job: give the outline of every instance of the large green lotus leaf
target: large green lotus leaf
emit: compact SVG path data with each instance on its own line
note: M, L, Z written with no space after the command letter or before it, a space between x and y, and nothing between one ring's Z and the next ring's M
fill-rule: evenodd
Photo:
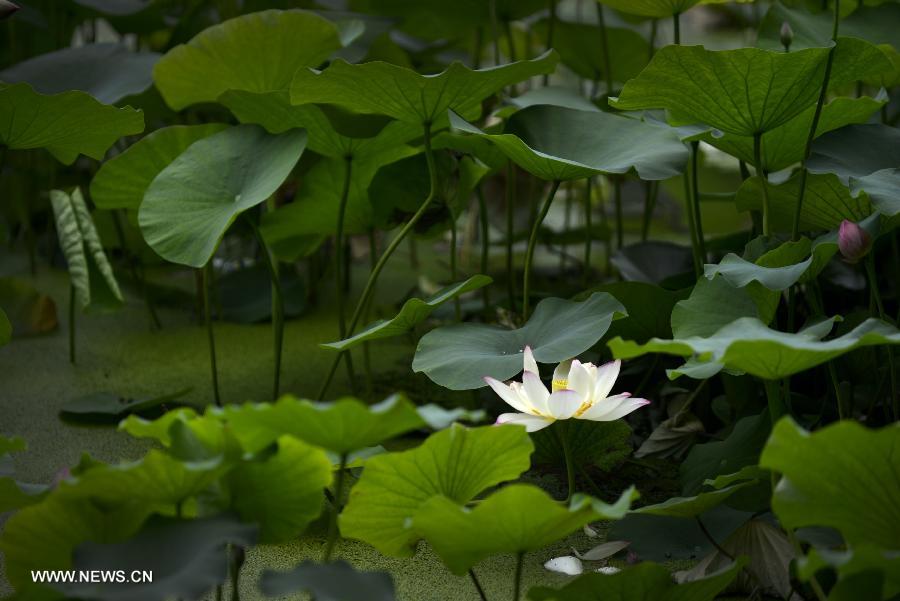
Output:
M228 90L244 90L254 92L268 92L288 89L298 69L318 66L342 46L337 27L330 21L313 13L300 10L268 10L241 16L206 29L187 43L173 48L157 64L153 72L156 85L168 105L176 111L196 103L216 101L222 93Z
M667 109L684 122L701 122L727 133L742 136L750 136L772 130L788 122L814 104L819 97L829 48L815 48L788 53L749 48L731 50L711 51L699 46L672 46L662 48L638 77L626 83L619 98L611 103L620 110Z
M727 501L732 495L742 489L756 483L752 480L748 480L716 490L707 490L690 497L673 497L661 503L642 507L634 511L634 513L683 518L692 518L700 515Z
M138 210L147 189L158 174L169 165L194 142L219 132L228 127L223 124L205 124L193 126L172 126L159 129L151 133L115 157L105 162L94 176L91 185L91 198L99 209L123 209Z
M357 399L345 398L332 403L315 403L290 396L283 397L273 404L268 403L231 406L215 412L226 419L230 429L248 452L258 452L283 435L289 435L339 454L344 454L381 444L397 436L425 425L412 403L403 396L396 395L370 407Z
M714 362L732 370L743 372L770 380L777 380L814 367L858 348L888 344L900 344L900 330L879 319L868 319L849 332L839 337L825 341L821 339L831 331L831 321L797 333L786 333L771 329L756 318L744 317L722 328L709 338L693 337L669 340L654 339L643 345L617 338L608 343L616 358L627 359L650 353L662 353L693 358L703 364ZM671 375L678 376L678 370L674 370Z
M336 129L333 122L321 107L314 105L291 105L289 91L261 93L232 90L221 95L219 102L227 107L241 123L259 124L271 133L278 134L297 128L307 129L309 149L324 156L341 159L351 156L355 161L371 159L377 155L401 146L422 135L421 127L401 122L390 122L375 134L363 137L343 135Z
M815 264L821 264L825 261L815 261L816 257L811 253L812 245L809 239L803 238L795 242L786 242L766 255L778 255L784 259L773 264L761 258L755 262L749 261L733 253L729 253L717 264L706 264L704 270L705 278L712 279L719 274L733 286L740 288L747 286L753 282L757 282L769 290L776 291L784 291L799 281L810 269ZM823 252L827 251L829 259L835 249L819 245Z
M782 49L780 31L783 23L788 21L794 33L791 49L799 49L820 46L827 46L833 35L833 16L830 10L811 13L799 8L788 8L780 2L776 2L770 8L760 25L758 36L758 46L772 49ZM885 2L878 6L864 6L856 7L853 13L840 21L839 35L862 39L874 44L888 44L900 50L900 7L895 3Z
M568 507L553 499L539 487L526 484L512 484L487 497L471 510L444 496L436 496L423 504L413 519L414 526L453 573L461 576L482 560L493 555L526 553L539 550L593 521L619 519L625 515L636 492L633 488L626 491L614 505L606 505L586 497L575 499ZM605 511L598 511L603 504Z
M0 347L10 342L12 338L12 326L5 312L0 307Z
M755 317L768 324L774 316L778 298L772 302L770 295L760 294L754 290L744 290L723 278L712 277L698 280L689 297L676 303L671 313L671 331L676 338L704 337L713 335L721 328L742 317Z
M545 180L565 180L580 179L601 173L620 174L635 170L642 179L651 180L667 179L682 172L687 162L688 152L684 145L671 131L636 120L600 111L583 111L561 107L541 105L525 108L510 117L503 134L488 134L451 114L451 122L457 130L484 137L494 143L508 158L527 171Z
M416 541L422 536L415 529L413 518L422 505L434 496L443 496L459 504L464 504L489 487L516 478L530 466L530 456L533 446L524 428L490 426L471 429L456 424L432 435L419 447L409 451L379 455L369 459L360 479L351 491L348 503L340 518L341 535L367 542L386 555L406 557L412 555Z
M900 591L900 556L895 551L878 548L874 545L866 543L855 546L851 549L841 551L822 548L811 548L806 556L797 559L797 576L802 581L808 581L820 570L831 568L838 573L838 584L831 590L829 598L833 601L851 601L855 599L893 599ZM859 581L874 585L876 589L871 596L860 597ZM843 597L837 596L836 591L845 586L850 587L850 593Z
M702 0L599 0L600 3L625 13L646 17L659 18L668 17L685 12Z
M199 268L209 261L229 226L243 212L263 202L278 190L296 164L306 145L306 132L298 129L274 137L258 126L243 125L234 127L195 142L153 180L145 195L139 211L139 224L147 242L161 257L173 262Z
M72 569L72 552L78 544L88 541L99 543L108 542L119 542L126 539L138 530L149 514L151 508L138 502L114 507L99 505L89 499L73 499L52 493L40 503L25 508L12 515L6 523L0 542L0 547L5 559L5 574L11 584L20 592L34 586L31 569Z
M811 434L787 417L777 423L760 458L760 465L784 474L773 495L773 508L780 521L787 527L826 526L839 530L849 545L875 544L885 549L897 550L900 539L900 475L897 470L897 457L900 452L900 425L894 424L873 431L854 421L842 421Z
M675 134L664 128L656 127L645 122L600 111L585 111L545 105L539 105L522 109L509 118L503 134L489 134L451 114L451 122L457 130L484 137L493 142L510 159L527 171L545 180L569 180L586 178L599 173L624 174L634 169L641 178L647 180L662 180L678 175L685 169L689 155L688 151Z
M802 113L776 129L766 132L762 137L761 149L763 169L769 172L780 171L802 161L805 155L806 145L816 107L812 105ZM847 125L864 123L884 105L887 99L863 97L855 98L839 97L824 105L817 129L817 137ZM705 135L704 141L751 165L755 165L754 144L752 136L738 136L731 134L725 134L721 136Z
M888 217L892 217L900 212L900 168L884 169L862 177L850 177L849 182L851 193L858 198L863 197L862 192L870 199L873 205L882 214Z
M305 561L288 572L264 571L259 582L260 591L266 596L283 598L298 592L310 593L316 601L396 601L394 586L391 574L384 572L362 572L355 569L349 563L342 561L324 564L319 564L309 561Z
M34 57L0 72L0 80L9 83L28 82L40 94L56 94L72 90L85 91L103 104L114 104L128 96L141 93L152 85L152 70L161 55L150 52L135 52L120 44L103 43L66 48Z
M286 434L277 439L278 451L260 460L249 460L241 463L227 475L226 481L231 491L231 507L244 521L258 524L260 529L260 542L267 543L285 542L298 537L312 520L319 516L323 506L324 490L332 482L332 463L324 451Z
M143 113L129 107L119 108L102 104L84 92L69 91L54 95L43 95L36 92L26 83L8 85L0 82L0 143L14 150L45 148L63 164L72 164L80 153L97 160L102 160L110 146L123 136L139 134L144 130Z
M532 601L711 601L725 589L735 578L747 561L740 557L738 561L702 579L680 584L676 584L669 570L661 565L650 562L644 562L611 575L592 573L584 574L560 589L541 587L530 589L528 598Z
M846 126L822 136L814 142L811 157L806 163L811 173L830 173L838 176L846 183L850 177L862 177L884 169L896 168L900 163L900 129L881 124L863 124Z
M525 346L530 346L537 361L543 363L559 362L575 357L589 349L605 334L613 320L626 315L624 307L613 297L605 293L595 293L582 303L556 298L544 299L539 303L530 319L522 328L510 330L491 325L463 323L446 326L431 331L420 339L412 366L415 373L423 372L434 382L453 391L485 387L484 376L490 376L502 381L510 378L522 371Z
M585 111L600 111L599 107L588 99L576 89L562 86L548 85L549 86L532 89L517 96L504 99L508 104L498 109L493 114L499 118L507 118L519 110L536 105L549 105ZM488 160L484 162L493 167L495 162ZM476 152L470 152L475 156L482 159ZM489 142L483 142L488 146L493 147ZM441 133L439 137L445 135L453 135ZM434 145L437 149L437 138ZM505 158L501 159L505 164Z
M800 217L801 229L835 230L844 219L859 222L870 216L874 209L867 195L861 194L855 197L835 175L810 173L807 177L806 190ZM799 193L801 174L796 172L789 180L777 185L769 183L768 188L770 215L774 228L779 231L790 231L796 210ZM746 179L738 191L736 197L736 205L741 211L761 210L763 202L762 180L756 177Z
M596 25L584 23L576 23L557 20L554 24L554 48L559 52L561 61L577 75L591 81L606 81L606 63L603 46L599 41L599 33ZM613 82L625 82L638 75L648 62L651 54L649 44L644 37L634 30L614 27L606 27L607 43L610 50L610 67ZM546 39L548 23L546 19L535 24L534 30L542 39Z
M492 282L492 278L482 275L476 275L465 281L444 288L426 299L413 298L406 301L398 313L390 319L383 319L372 323L350 338L335 342L320 344L320 347L338 351L348 350L367 341L375 340L397 336L410 330L423 321L441 305L468 292L482 288Z
M75 290L77 300L83 310L94 304L107 306L121 304L123 298L89 211L79 187L71 194L58 190L51 190L51 199L60 245L67 261L71 283Z
M468 119L475 119L481 114L481 101L507 86L532 77L553 72L557 62L557 53L550 51L536 58L481 70L472 70L458 62L452 63L445 71L435 75L422 75L404 67L378 61L360 64L350 64L340 59L333 62L330 67L320 72L304 69L297 72L291 88L291 102L299 105L313 103L334 104L356 112L385 115L417 125L432 124L444 119L448 108Z
M231 516L222 515L189 520L157 516L151 517L134 537L124 543L106 543L86 542L75 549L72 569L88 571L98 570L120 570L129 575L135 571L152 574L150 581L120 583L115 581L59 584L54 587L73 598L92 599L98 601L149 601L174 598L198 599L226 580L228 575L229 557L226 549L229 544L244 548L253 546L257 539L255 527L241 522Z

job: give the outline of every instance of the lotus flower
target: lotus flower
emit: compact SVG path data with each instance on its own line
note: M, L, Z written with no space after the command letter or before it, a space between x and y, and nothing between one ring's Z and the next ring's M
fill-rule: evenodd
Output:
M551 392L541 381L537 365L530 347L526 347L524 353L524 369L522 382L512 382L508 385L488 376L484 378L487 384L508 404L519 412L501 414L497 420L497 424L515 424L525 426L528 432L538 431L557 421L571 418L595 421L614 421L649 403L645 398L631 398L630 392L609 396L620 371L621 361L615 361L599 366L574 360L560 363L554 373Z
M841 253L848 263L856 263L868 254L872 246L872 239L868 232L856 223L845 219L841 223L838 234L838 246Z

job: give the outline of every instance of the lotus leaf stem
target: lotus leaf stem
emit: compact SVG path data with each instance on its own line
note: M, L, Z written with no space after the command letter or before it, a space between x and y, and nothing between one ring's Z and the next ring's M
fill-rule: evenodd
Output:
M476 189L476 194L478 199L479 211L479 219L481 231L480 273L487 275L489 267L490 229L489 216L485 197L481 184ZM490 299L489 286L483 286L482 292L485 314L490 310Z
M283 291L277 267L261 233L255 223L248 217L247 222L258 244L271 280L272 302L272 324L274 340L274 365L273 400L278 398L280 391L280 376L282 360L284 327L284 300Z
M593 209L592 204L593 177L586 178L585 203L584 209L585 227L586 232L585 237L583 276L583 286L588 287L592 271L591 264L593 227L592 226Z
M468 574L479 595L480 599L483 601L487 601L487 597L483 588L478 579L476 574L472 568L468 569Z
M68 314L69 318L68 330L69 338L69 360L72 365L76 364L76 341L75 337L76 319L76 311L75 307L76 303L76 293L74 285L70 284L69 305L69 310Z
M521 584L524 559L524 552L519 552L516 557L516 563L513 601L519 601L521 592Z
M607 27L605 21L604 8L602 4L598 4L597 12L598 14L598 21L600 29L601 46L603 54L604 71L607 88L607 97L613 93L613 78L612 73L610 52Z
M329 524L326 547L323 558L323 563L328 563L331 559L337 539L338 533L338 520L342 507L343 489L348 457L347 453L343 453L340 458L340 462L336 478L333 505L332 518Z
M618 176L613 176L614 194L614 203L616 223L616 233L617 249L621 250L624 245L624 221L622 201L622 178Z
M516 305L515 298L514 262L513 245L515 224L514 217L514 203L516 196L516 172L515 165L511 160L507 164L506 193L506 267L508 299L510 311L515 312Z
M213 393L215 404L218 406L222 406L219 389L214 333L212 321L210 292L213 266L211 259L202 269L202 291L205 323L207 331Z
M525 258L523 285L523 309L522 313L523 319L527 321L530 311L530 286L532 263L540 227L547 215L556 193L560 185L560 180L554 180L551 185L549 192L538 216L535 220L532 227Z
M763 200L762 222L763 236L768 237L770 234L770 217L768 187L768 177L762 163L762 133L759 132L754 135L754 157L757 177L759 178L763 193L762 202Z
M694 220L696 228L697 254L699 254L701 270L706 261L706 252L702 221L702 214L700 204L699 179L699 142L695 141L691 143L691 168L692 190L692 208L694 212Z
M575 467L571 452L570 444L568 438L568 429L565 421L561 420L557 422L556 432L560 442L563 452L566 467L567 481L567 495L565 501L568 504L573 496L575 487Z

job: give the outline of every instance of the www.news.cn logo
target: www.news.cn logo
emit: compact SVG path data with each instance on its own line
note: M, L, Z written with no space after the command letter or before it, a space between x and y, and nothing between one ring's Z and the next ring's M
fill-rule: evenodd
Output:
M74 584L87 583L113 583L118 584L153 583L153 575L152 571L135 570L130 572L123 570L33 570L31 573L32 581L36 583L70 583Z

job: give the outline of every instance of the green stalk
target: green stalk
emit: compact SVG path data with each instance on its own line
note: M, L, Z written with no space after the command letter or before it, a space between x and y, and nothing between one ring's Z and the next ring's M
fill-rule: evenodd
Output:
M516 559L516 564L514 586L514 592L513 601L519 601L520 597L524 555L524 552L518 552Z
M624 222L622 200L622 179L618 176L613 176L614 192L614 202L616 222L617 249L622 249L624 244Z
M477 577L473 569L469 569L468 574L479 595L480 599L483 601L487 601L487 597L484 590Z
M590 279L591 271L592 237L592 196L593 178L589 176L586 181L585 216L586 231L584 255L583 286L587 287Z
M700 257L701 269L706 260L706 253L704 236L702 222L702 214L700 206L699 179L699 142L691 142L691 166L692 188L692 208L695 214L694 218L696 229L696 234L698 249L698 253Z
M514 205L516 194L516 172L515 165L511 160L507 164L506 199L506 224L507 228L506 235L506 268L509 308L514 313L516 308L515 297L514 262L513 245L513 241L515 233L514 212Z
M132 255L128 246L118 210L113 210L111 213L118 240L126 263L132 278L138 287L139 293L144 300L148 315L151 330L159 330L162 326L153 304L147 291L146 282L139 272L137 265L138 258Z
M651 22L651 28L649 40L649 58L651 61L655 54L656 48L655 48L658 31L658 19L654 18Z
M283 292L277 266L256 224L248 216L247 221L264 258L265 264L271 280L272 304L272 324L274 343L274 365L273 388L273 401L279 397L280 389L280 378L283 349L284 327L284 301Z
M343 340L346 335L345 301L344 297L345 283L343 275L345 246L344 233L345 214L348 201L352 174L353 157L348 154L345 158L346 166L339 208L335 237L335 263L334 267L336 288L336 302L338 314L339 336Z
M235 546L232 547L233 555L231 566L231 573L232 601L240 601L240 573L245 560L245 552L242 548Z
M72 365L76 364L76 343L75 339L76 299L76 294L74 285L70 284L69 307L69 358Z
M680 13L675 13L673 16L674 38L674 45L681 45L680 22Z
M871 291L881 320L887 322L887 318L878 283L874 260L874 252L870 252L865 260L865 267ZM895 421L900 419L900 397L898 397L898 388L894 363L893 350L889 345L886 349L888 357L888 365L891 387L891 406Z
M567 478L567 495L565 501L566 505L569 503L574 493L575 485L574 470L575 468L568 439L568 429L565 421L557 421L556 432L562 447L566 466Z
M450 261L451 281L456 282L458 273L457 261L458 233L457 223L455 218L451 216L451 234L450 257ZM454 314L456 321L462 321L461 302L457 295L454 299Z
M480 267L480 273L487 275L489 266L489 243L490 245L489 219L486 200L481 184L476 189L479 206L479 218L481 229L481 244ZM482 288L484 308L485 313L489 312L490 304L489 285Z
M763 191L763 212L762 216L763 236L768 237L770 234L769 201L768 190L768 179L762 164L762 152L761 148L762 142L762 132L754 134L754 158L756 165L756 175L760 180Z
M364 367L366 382L366 388L367 398L372 399L374 392L374 380L371 363L370 344L367 340L362 346L363 352ZM376 264L377 246L377 242L374 228L370 228L368 232L369 251L370 259L370 270L374 270ZM370 306L366 306L365 321L369 321Z
M335 494L333 506L332 518L329 525L326 547L323 558L323 563L328 563L331 559L337 539L338 529L338 519L341 511L342 505L343 486L348 457L345 453L341 455L339 467L335 485Z
M215 344L211 311L211 306L210 291L212 276L212 259L202 268L202 291L205 322L206 327L210 358L212 385L215 403L218 407L222 405L220 396L217 372L217 366Z
M685 212L687 217L691 242L692 259L695 275L698 279L702 275L703 267L703 263L699 251L699 246L697 240L697 229L695 219L695 213L692 206L692 201L693 195L690 175L687 171L682 178L684 186L685 204Z
M554 35L557 18L557 0L549 0L549 19L547 33L546 48L547 52L553 48ZM542 80L545 87L549 84L549 74L544 74Z
M538 216L534 221L531 232L526 253L524 270L523 287L523 310L522 312L523 320L527 321L530 309L530 300L529 296L530 292L531 268L539 231L540 227L548 213L554 197L560 185L560 180L553 180L550 190Z
M499 43L500 35L498 29L498 22L496 10L496 0L490 0L491 34L492 32L493 43L494 65L500 65L500 47Z
M827 365L832 385L834 389L839 419L843 420L845 418L844 409L844 402L842 393L840 389L840 384L838 379L836 370L832 362L828 361Z
M648 181L645 184L645 200L644 213L642 221L641 238L642 242L646 242L649 235L649 231L658 196L658 187L656 182Z
M782 396L782 390L779 381L766 379L764 383L766 393L771 423L774 425L785 413L784 402Z
M600 30L601 43L604 59L604 67L607 89L607 97L613 93L613 80L611 66L611 59L609 50L608 35L607 27L605 22L604 9L603 4L598 4L598 19Z
M355 308L347 330L348 337L353 335L359 323L361 317L374 292L378 278L392 255L426 212L436 195L438 186L437 175L431 141L431 122L423 123L425 152L430 178L430 190L428 195L416 212L389 244L374 266ZM341 359L342 351L337 356L333 362L329 372L320 389L318 396L319 401L323 399Z
M815 138L826 98L833 65L836 46L832 46L829 52L826 63L822 86L807 139L801 171L800 187L798 199L792 224L792 241L799 241L799 228L803 202L805 197L808 170L806 164L812 152L812 145ZM836 43L838 35L840 22L840 0L835 0L832 41Z

